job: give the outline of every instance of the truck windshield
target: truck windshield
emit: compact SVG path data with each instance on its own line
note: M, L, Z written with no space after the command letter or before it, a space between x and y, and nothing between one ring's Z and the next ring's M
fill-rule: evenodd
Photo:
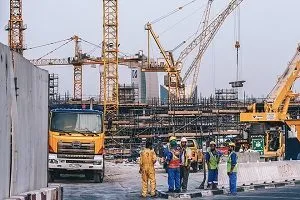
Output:
M55 112L57 113L52 113L51 126L50 130L53 131L74 132L83 132L98 133L102 130L101 126L102 124L101 115L97 113L63 113Z

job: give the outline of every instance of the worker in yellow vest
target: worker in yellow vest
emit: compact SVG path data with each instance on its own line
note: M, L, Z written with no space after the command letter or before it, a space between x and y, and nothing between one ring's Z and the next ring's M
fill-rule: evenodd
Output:
M205 157L208 168L208 182L207 189L217 189L218 181L218 166L220 161L220 157L222 156L221 152L217 151L216 147L216 143L213 141L211 141L210 144L210 148L207 152Z
M233 143L229 143L229 153L227 163L227 175L229 176L230 194L231 195L236 195L237 193L237 163L238 157L234 150L235 146L235 144Z
M152 148L152 142L149 140L147 140L146 143L146 148L141 152L140 157L140 172L142 176L142 197L146 197L148 192L148 184L150 181L150 190L151 188L150 195L153 197L157 196L156 195L156 187L155 170L154 165L156 161L156 155L153 149Z
M181 151L180 159L181 161L180 168L180 172L181 184L182 192L186 192L187 191L187 187L189 174L191 162L191 157L192 157L191 153L191 149L187 146L187 139L184 137L182 137L181 140L181 145L180 143Z

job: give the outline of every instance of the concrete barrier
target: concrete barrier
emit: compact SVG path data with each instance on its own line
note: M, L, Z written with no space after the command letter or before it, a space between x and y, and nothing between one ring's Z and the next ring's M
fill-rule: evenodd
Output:
M48 138L48 72L33 65L19 54L11 52L10 48L0 43L0 135L0 199L8 198L29 191L37 190L41 188L47 187L47 170L48 160L47 156L48 148L47 142ZM14 67L12 64L12 58L14 58Z
M258 162L260 159L260 154L257 152L245 152L241 153L237 153L238 157L238 163L243 163L254 162ZM221 161L219 162L223 163L226 163L227 161L227 156L223 156L222 158L221 156Z
M28 192L15 196L5 199L6 200L62 200L63 198L63 188L58 185L53 185L47 188L43 188L39 190Z
M296 180L300 180L300 161L274 161L274 162L240 163L238 164L238 168L237 185L240 186L271 183L278 182L283 182ZM226 164L220 164L219 169L219 186L224 188L229 187L229 180L227 174L227 169Z

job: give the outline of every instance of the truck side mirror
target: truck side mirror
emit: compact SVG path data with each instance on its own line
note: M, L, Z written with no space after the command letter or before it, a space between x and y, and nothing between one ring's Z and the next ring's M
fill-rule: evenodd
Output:
M112 123L113 121L110 117L108 120L107 126L107 130L110 130L112 127Z

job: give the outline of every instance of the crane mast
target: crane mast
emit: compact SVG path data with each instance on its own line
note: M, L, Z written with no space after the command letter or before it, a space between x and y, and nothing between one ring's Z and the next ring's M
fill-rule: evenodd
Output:
M25 49L24 42L24 36L23 32L26 28L27 27L23 25L22 10L22 0L10 0L10 17L7 27L6 25L6 29L8 32L8 42L10 49L22 55L23 55L23 50Z
M118 39L118 0L103 0L103 44L102 55L104 62L103 80L104 84L104 116L108 115L112 118L115 118L118 114L119 103L118 80L118 51L119 53L118 46L119 46Z
M82 63L78 62L77 64L73 64L73 71L74 69L73 76L73 94L74 100L82 100ZM75 59L81 59L82 54L82 50L80 45L80 41L78 36L74 36L75 46Z
M183 80L183 81L185 84L186 85L187 80L191 73L191 71L194 71L190 90L189 97L192 97L194 91L196 87L200 69L200 64L202 57L201 45L202 47L204 41L201 41L200 44L199 51L196 56L191 65L188 69L187 73L184 75ZM202 32L207 28L209 20L211 8L213 0L208 0L208 2L204 15L203 27Z

